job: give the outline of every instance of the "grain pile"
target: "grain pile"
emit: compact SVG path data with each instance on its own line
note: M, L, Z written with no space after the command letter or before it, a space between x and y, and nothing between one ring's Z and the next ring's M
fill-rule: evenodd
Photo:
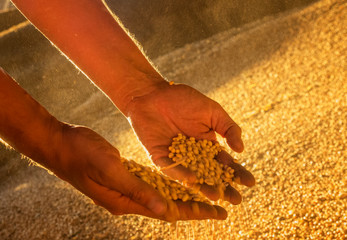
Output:
M0 239L222 239L347 239L347 204L347 160L346 131L347 123L346 44L347 8L345 2L324 0L307 7L268 18L235 31L226 32L187 46L159 58L155 62L164 75L171 80L191 85L219 102L242 128L246 151L238 156L239 162L248 166L257 180L257 185L249 189L240 187L244 202L238 206L225 205L229 215L226 221L178 222L176 229L163 222L135 216L114 217L92 204L65 183L39 169L31 168L19 172L0 184ZM127 159L146 159L146 153L140 147L130 129L113 131L114 121L104 133Z

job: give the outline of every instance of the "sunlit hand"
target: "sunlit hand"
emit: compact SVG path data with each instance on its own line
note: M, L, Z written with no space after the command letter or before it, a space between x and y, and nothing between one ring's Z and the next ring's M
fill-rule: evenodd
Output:
M58 176L67 181L83 193L89 197L97 204L105 208L114 215L127 214L137 214L165 220L173 220L172 215L167 206L166 200L152 187L138 178L132 175L123 167L118 150L95 132L85 127L75 127L68 125L63 125L61 144L58 148L60 151L60 160L61 164L53 169ZM187 203L177 202L179 213L178 219L186 220L191 219L202 219L211 218L222 219L226 218L226 212L222 208L205 204L199 204L200 212L199 214L193 212L192 207Z
M168 158L169 148L173 137L180 133L198 139L216 140L216 132L225 137L229 146L236 152L242 152L244 148L241 138L241 129L228 115L222 107L216 102L210 99L191 87L182 84L176 85L170 85L167 83L162 83L153 91L143 96L135 98L129 103L127 110L127 116L135 132L149 154L153 162L159 166L164 167L174 163ZM247 186L253 186L255 183L254 176L240 165L233 162L230 155L223 151L217 156L218 160L225 164L229 165L235 169L235 177L239 178L241 183ZM191 183L195 181L195 175L186 168L179 166L163 171L167 174L177 179ZM241 202L241 196L235 189L229 186L224 193L224 199L236 205ZM202 192L211 199L215 200L219 198L219 193L216 189L204 184L201 188Z

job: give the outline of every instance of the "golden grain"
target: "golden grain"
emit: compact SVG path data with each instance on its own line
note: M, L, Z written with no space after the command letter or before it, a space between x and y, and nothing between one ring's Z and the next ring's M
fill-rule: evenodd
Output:
M216 187L220 191L225 190L226 186L236 180L239 184L239 179L234 179L234 170L230 167L219 163L216 157L222 149L218 142L214 143L205 139L201 140L197 140L193 137L189 138L179 133L178 136L174 137L171 145L168 149L172 152L168 156L175 163L162 169L163 170L171 168L180 165L186 167L196 174L197 179L197 183Z

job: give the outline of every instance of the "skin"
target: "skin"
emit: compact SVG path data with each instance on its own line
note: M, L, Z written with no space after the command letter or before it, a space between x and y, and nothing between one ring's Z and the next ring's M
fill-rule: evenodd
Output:
M236 152L242 152L244 147L241 138L241 129L228 115L219 104L190 87L185 85L170 85L154 68L132 40L115 20L100 0L81 0L77 1L61 0L15 0L14 3L24 15L104 92L128 119L139 139L148 152L154 163L160 166L166 166L172 163L167 157L171 138L180 133L200 139L215 140L215 131L226 138L229 146ZM103 138L88 128L66 124L59 121L52 116L12 80L5 72L1 71L0 107L5 110L0 113L0 134L2 138L19 151L51 170L59 177L71 184L98 204L116 215L132 213L169 221L173 219L169 204L157 191L127 172L121 164L119 152ZM200 214L194 213L190 202L184 203L177 201L179 214L174 220L204 219L208 218L225 219L227 215L225 210L220 207L200 204ZM236 170L235 175L239 177L242 184L249 186L255 185L254 177L240 165L236 164L226 152L222 152L218 157L221 162L233 166ZM194 181L194 175L181 166L165 171L170 176L190 183ZM228 187L224 195L229 202L236 204L241 203L241 196L235 189ZM200 190L213 200L219 197L218 191L204 184Z
M51 115L13 80L9 75L0 68L0 83L2 87L0 93L0 137L17 150L53 172L62 179L68 182L82 193L89 197L98 205L102 206L114 215L129 214L137 214L168 221L215 218L216 219L225 219L227 215L224 209L218 206L210 206L199 202L200 214L195 214L190 203L177 202L179 215L171 211L166 200L152 187L131 174L123 167L118 150L92 130L82 126L74 126L59 121Z

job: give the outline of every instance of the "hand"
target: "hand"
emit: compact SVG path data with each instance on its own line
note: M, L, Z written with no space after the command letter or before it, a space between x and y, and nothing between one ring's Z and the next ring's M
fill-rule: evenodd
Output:
M59 165L54 166L53 170L59 177L68 182L80 191L89 197L97 204L105 208L114 215L129 214L138 214L154 218L162 219L167 221L172 220L172 214L167 206L167 201L152 187L138 178L130 174L123 166L120 160L119 152L103 138L93 131L84 127L75 127L64 124L62 127L62 135L59 148ZM199 214L193 212L190 204L186 203L178 202L179 219L185 220L192 219L202 219L211 218L222 219L226 218L226 213L223 208L210 206L206 204L199 204L200 210Z
M139 139L148 152L153 162L161 167L167 166L173 163L168 157L168 148L170 145L173 137L180 133L198 139L216 140L216 132L225 137L229 146L236 152L242 152L244 148L241 138L241 129L228 115L220 105L189 86L183 85L170 85L167 83L162 83L153 91L143 96L134 98L127 106L127 117ZM247 186L253 186L255 183L254 176L240 165L233 162L230 155L223 151L216 157L220 162L229 165L235 169L235 177L239 178L241 183ZM186 168L180 165L179 166L163 171L167 174L174 178L191 183L195 182L195 175ZM229 186L224 193L224 199L236 205L241 202L241 196L235 189ZM212 200L217 200L219 196L218 190L205 184L201 187L201 191Z

